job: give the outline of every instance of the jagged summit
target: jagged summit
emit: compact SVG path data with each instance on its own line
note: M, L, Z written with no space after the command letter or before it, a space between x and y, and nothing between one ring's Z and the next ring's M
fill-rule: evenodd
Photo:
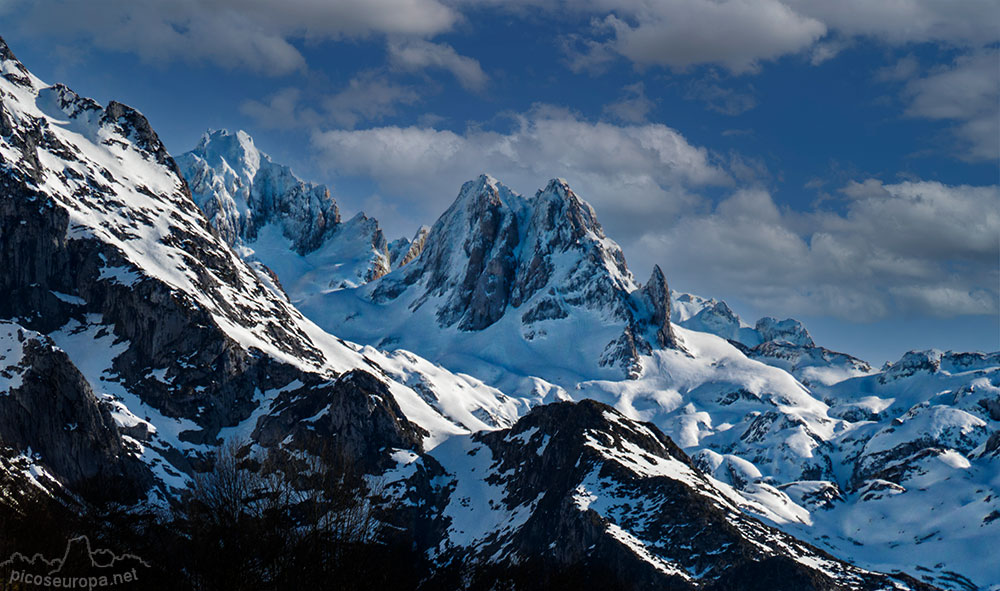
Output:
M389 256L391 268L396 269L407 264L416 258L423 250L431 226L423 225L418 228L412 239L408 239L404 237L395 240L389 244Z
M342 221L337 203L326 186L303 181L286 166L278 164L256 146L250 135L243 131L209 130L194 149L179 157L180 170L191 188L194 199L222 237L238 249L244 258L264 265L280 277L281 284L293 301L330 290L357 286L381 277L391 269L389 246L377 220L360 212L348 221ZM400 255L400 259L413 260L420 248L415 247Z
M200 211L139 111L111 103L107 107L33 78L6 59L0 85L0 478L8 489L111 494L129 489L155 503L176 500L221 442L239 440L307 462L335 442L359 470L386 481L384 514L394 532L413 531L415 557L491 589L495 574L518 570L529 580L549 566L578 568L585 580L609 569L637 587L692 589L878 589L923 586L861 571L792 539L799 536L865 567L918 572L927 581L968 589L1000 581L995 560L981 549L1000 537L1000 496L996 476L1000 442L1000 355L915 353L877 373L815 346L800 324L770 319L749 327L719 301L710 306L738 328L732 341L669 321L699 308L694 298L671 301L665 266L639 287L591 208L563 182L549 183L531 198L519 197L490 176L474 180L446 217L411 241L388 245L374 220L361 214L339 224L304 256L284 232L285 218L248 190L246 204L268 212L255 231L228 244ZM252 143L238 133L219 138L218 178L257 183L268 160L250 158ZM396 269L380 279L353 274L357 289L334 289L335 272L356 271L351 252L369 264L380 253ZM311 294L297 310L259 263L270 265L290 294ZM440 322L455 298L468 298L449 326ZM536 578L536 589L562 587Z
M610 368L636 377L641 371L640 357L655 348L675 347L678 343L670 327L669 292L661 270L643 295L628 268L622 249L604 233L593 208L562 179L552 179L530 199L518 194L492 176L484 174L462 185L457 197L426 234L420 254L409 263L366 287L362 295L374 305L409 310L416 318L393 327L370 328L381 332L385 343L406 343L410 335L426 330L415 325L430 315L436 328L493 334L498 342L519 341L530 348L553 349L560 346L555 335L584 330L588 335L577 354L588 360L587 365ZM341 301L331 295L331 299L316 298L302 303L323 322L339 308Z
M214 130L205 134L195 149L178 157L183 176L187 179L196 202L223 238L231 244L254 241L263 227L271 223L279 226L283 236L291 241L295 252L302 254L314 251L336 228L340 220L338 207L326 186L303 182L287 167L273 163L269 157L257 149L251 137L243 131Z
M656 342L661 347L677 347L677 338L673 330L671 322L670 293L665 277L659 265L654 265L651 277L642 288L641 292L651 312L650 321L656 333Z
M392 447L420 447L449 435L510 424L518 415L518 404L485 385L461 378L411 354L390 357L352 345L318 329L283 297L268 275L238 255L196 205L175 164L141 113L114 101L105 107L60 85L49 86L28 75L26 84L0 76L0 357L0 481L16 470L16 482L37 482L42 490L70 490L90 478L102 485L87 490L94 500L170 502L224 440L252 438L254 443L315 450L339 434L369 444L374 452L355 461L389 465ZM261 154L254 169L252 142L243 134L212 133L191 159L208 178L216 173L251 204L283 217L278 194L245 187L251 174L256 187L284 178L293 187L307 187ZM359 213L324 243L355 232L384 250L385 242L374 221ZM273 220L259 227L258 237L277 230L270 243L297 257ZM316 193L303 189L297 197L309 198ZM288 206L302 204L286 194ZM419 384L420 394L403 382ZM408 422L419 415L420 428ZM394 429L407 435L393 440ZM290 428L301 421L309 428Z
M811 336L804 326L800 321L791 318L780 321L771 317L763 317L756 322L755 329L759 335L762 343L769 342L784 343L806 347L812 347L816 345Z

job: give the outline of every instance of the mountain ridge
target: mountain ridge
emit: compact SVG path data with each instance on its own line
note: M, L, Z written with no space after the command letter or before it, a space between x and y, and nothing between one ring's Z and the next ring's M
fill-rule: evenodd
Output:
M454 370L447 355L430 361L400 348L387 351L341 339L353 321L339 317L329 333L292 303L249 250L228 243L201 211L141 113L113 103L106 107L46 85L29 73L0 41L0 188L0 318L6 318L0 399L34 396L41 410L12 405L0 423L0 466L21 488L43 484L52 495L75 496L83 508L115 490L87 490L69 468L105 463L138 486L145 506L168 508L221 458L220 443L237 442L245 454L272 452L293 459L318 459L332 442L368 477L385 479L388 500L377 515L396 533L414 530L413 551L437 563L444 578L455 565L460 585L489 587L505 568L552 548L559 569L588 568L588 549L644 572L639 581L688 588L726 587L736 582L771 589L776 581L816 589L928 587L904 576L896 579L831 558L793 535L859 563L872 562L851 548L857 532L835 532L803 498L833 488L844 492L831 510L860 520L883 507L910 509L949 500L940 492L953 486L997 488L988 478L997 454L990 403L1000 394L994 357L915 359L883 382L876 372L810 390L785 370L756 362L724 338L671 324L669 289L661 270L642 292L586 204L558 179L537 193L529 210L510 206L496 182L482 182L469 216L459 212L459 234L482 222L488 239L445 253L446 222L413 260L371 283L315 294L320 301L366 295L405 276L415 278L386 303L436 327L411 336L411 343L452 340L478 371ZM933 504L954 524L942 536L899 547L901 537L878 541L887 528L871 528L862 544L886 569L919 567L955 540L967 549L979 540L962 527L996 528L989 499L956 508ZM64 370L62 398L30 377L40 358L26 353L25 338ZM627 363L598 364L608 344L630 335ZM989 567L971 553L948 556L979 579L990 579ZM879 421L851 421L830 414L838 406L884 415ZM562 342L560 357L530 359L536 344ZM685 540L726 553L725 538L737 549L722 557L684 547ZM73 462L80 441L93 441L92 462ZM517 583L522 590L543 587L527 570ZM948 571L930 568L920 576L947 584ZM927 535L920 525L894 520L909 535ZM781 344L804 348L793 325ZM512 551L498 556L477 551L484 543ZM918 435L927 422L943 426L929 439ZM506 368L487 363L490 347L508 363ZM634 569L605 571L613 584ZM621 496L634 483L643 492L637 500ZM497 329L508 330L519 340L496 341ZM561 507L554 523L539 505ZM354 317L378 330L376 314ZM476 555L466 571L452 558ZM429 284L441 292L402 293ZM497 302L520 301L515 314ZM670 331L678 346L660 346ZM670 537L671 526L693 535ZM540 314L526 321L520 307ZM913 550L920 560L899 557Z

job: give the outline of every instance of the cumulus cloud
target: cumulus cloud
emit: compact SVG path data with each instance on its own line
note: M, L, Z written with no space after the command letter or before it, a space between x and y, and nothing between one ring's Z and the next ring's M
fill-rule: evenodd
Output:
M461 16L439 0L287 0L280 2L265 0L177 0L170 2L151 0L93 0L86 2L71 0L6 0L6 19L26 32L86 42L101 48L132 52L147 61L164 62L180 59L211 62L228 67L239 67L265 74L280 75L303 69L306 65L303 56L289 41L293 39L331 39L354 38L376 34L431 35L450 29Z
M726 293L747 300L762 310L779 310L786 314L833 315L852 320L875 320L891 315L910 313L945 317L966 314L996 314L998 307L1000 213L998 187L951 186L923 181L887 184L874 180L850 184L841 191L846 200L844 213L822 212L800 213L779 209L764 190L740 190L706 214L689 215L661 231L647 232L639 241L639 246L658 258L675 285L709 293Z
M361 74L350 81L349 86L340 92L325 98L322 103L332 120L341 126L354 127L360 120L379 120L387 116L396 115L398 105L409 105L417 102L421 97L413 88L393 83L384 77L374 73L368 72Z
M612 35L605 45L640 66L664 66L679 69L701 64L720 64L736 73L756 71L761 61L774 59L786 54L798 52L810 46L826 33L826 27L818 20L800 15L778 0L673 0L665 2L657 0L622 0L615 2L596 2L612 10L600 23Z
M798 12L823 22L830 28L848 36L866 36L886 43L895 44L930 42L944 42L952 45L976 47L995 42L999 37L997 25L1000 20L1000 5L993 0L966 0L959 2L944 0L894 0L890 2L873 2L869 0L787 0L787 4Z
M503 1L475 0L476 4L488 3L522 15L528 7L555 12L571 11L593 19L591 35L575 35L563 44L571 69L601 72L617 56L623 56L640 67L657 66L682 69L703 64L721 65L736 73L755 72L762 62L804 52L815 66L831 59L861 36L890 45L931 42L966 48L982 48L1000 40L996 23L1000 22L1000 5L993 0L970 0L959 2L944 0L894 0L886 3L868 0L546 0Z
M290 87L277 91L262 101L246 100L239 107L240 112L254 120L259 127L270 129L289 129L319 124L323 121L323 117L314 109L305 107L301 103L302 91L298 88Z
M529 195L554 176L570 179L575 189L595 206L606 226L618 236L636 231L637 222L644 229L669 223L681 212L697 207L701 202L696 190L701 187L732 184L732 178L706 149L691 145L678 131L657 123L618 125L605 122L590 122L562 110L540 105L527 113L512 115L512 128L508 133L471 128L461 133L430 128L386 126L360 130L337 130L314 133L313 143L323 163L338 174L373 179L385 194L394 194L418 203L430 222L453 200L462 182L483 171L495 175L516 190Z
M305 68L305 59L290 41L355 38L378 34L411 41L397 41L390 48L397 63L406 68L440 67L452 72L469 89L480 90L488 79L474 59L460 55L448 45L426 41L464 20L463 10L479 10L484 4L520 18L532 18L534 9L557 15L568 13L593 21L591 32L573 33L562 39L574 70L599 70L621 55L640 67L657 66L682 69L703 64L721 65L733 72L753 72L767 61L809 50L814 64L832 58L855 37L866 37L890 44L933 42L972 48L989 46L999 39L996 23L1000 20L1000 5L993 0L895 0L887 3L868 0L545 0L223 0L90 0L0 0L0 9L8 24L31 34L57 35L67 41L82 41L101 48L132 52L149 61L200 60L272 74L284 74Z
M404 41L396 40L389 43L390 62L396 68L408 71L418 71L429 68L443 69L450 72L466 90L479 91L484 89L488 81L488 77L483 71L478 61L472 58L460 55L450 45L414 39Z
M906 84L904 95L909 103L905 112L906 116L957 122L952 130L959 144L960 156L971 161L994 161L1000 158L1000 50L985 50L961 56L949 66L936 69L924 77L912 79Z

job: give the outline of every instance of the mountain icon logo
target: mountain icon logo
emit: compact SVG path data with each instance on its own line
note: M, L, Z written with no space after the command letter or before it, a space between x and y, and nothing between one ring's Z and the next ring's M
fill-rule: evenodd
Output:
M59 588L70 589L94 589L135 586L151 567L145 560L132 554L117 554L107 549L93 549L89 537L82 535L68 540L63 556L50 559L38 552L30 557L17 551L0 564L1 579L12 586L16 584L24 588L37 587L41 589Z

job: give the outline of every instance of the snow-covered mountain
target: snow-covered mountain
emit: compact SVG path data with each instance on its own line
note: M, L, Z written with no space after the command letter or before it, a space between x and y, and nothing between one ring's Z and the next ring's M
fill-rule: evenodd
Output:
M363 287L317 295L300 302L300 309L321 326L357 341L383 348L411 350L457 372L474 375L530 406L562 400L596 400L610 405L630 418L654 423L691 455L697 467L735 488L744 509L836 553L849 554L860 564L883 569L927 568L929 578L946 585L962 585L952 569L982 583L1000 579L996 564L973 553L953 555L943 562L932 559L943 550L925 538L931 531L904 523L890 535L879 527L871 555L856 548L860 533L843 525L861 517L877 521L871 508L882 479L868 464L881 464L886 455L866 456L860 449L881 430L912 419L908 415L919 396L884 413L886 403L862 394L868 386L914 363L906 358L879 373L858 358L819 347L799 321L764 318L750 326L722 302L668 290L659 267L644 287L635 282L618 247L601 232L595 212L562 181L553 181L532 199L522 198L489 176L464 184L455 202L430 229L423 253L409 264ZM899 502L900 512L942 511L940 543L998 535L990 516L996 509L996 482L983 489L979 468L946 476L952 482L961 481L970 503L944 504L918 490ZM999 424L981 409L958 421L971 437L962 445L933 444L958 465L987 465L973 452ZM955 389L1000 380L1000 363L988 356L978 369L949 376ZM915 389L928 399L943 389L927 381ZM902 458L917 474L926 453Z
M167 506L211 463L220 442L242 441L246 451L279 450L297 457L318 455L332 443L365 473L387 483L380 519L414 533L412 546L429 561L441 587L487 588L514 572L520 589L553 588L540 572L595 576L608 588L745 589L927 589L909 577L871 572L900 570L949 588L1000 582L996 560L973 549L1000 538L998 462L1000 455L1000 355L915 353L877 373L803 383L791 373L826 363L800 324L762 321L744 342L673 324L669 289L659 268L642 287L635 282L617 245L604 235L593 209L558 179L528 199L485 176L465 185L454 205L430 228L407 243L370 239L378 225L363 216L331 225L337 209L325 192L272 165L240 134L212 136L184 162L209 191L195 195L143 115L119 102L102 105L32 76L0 39L0 478L6 503L31 486L74 508L98 501ZM385 252L384 277L354 275L361 287L333 290L338 268L368 254ZM765 345L793 348L794 356L762 364L751 352Z
M668 289L659 268L642 288L633 280L619 246L605 236L592 208L572 191L564 181L554 180L530 199L516 194L497 180L485 175L464 185L455 201L427 233L422 251L412 262L357 290L317 294L299 302L299 308L323 326L346 325L341 329L361 341L385 348L401 348L420 351L454 369L480 376L508 366L510 359L532 363L532 367L515 367L501 379L487 378L505 391L543 400L553 399L533 377L542 377L554 384L601 377L611 379L641 374L640 358L656 347L681 348L671 328Z
M249 135L242 131L215 130L206 133L195 149L180 156L177 160L182 175L186 180L196 203L220 235L247 259L260 262L286 279L283 286L294 300L313 293L360 285L384 275L391 269L389 246L377 221L362 214L342 223L336 202L327 187L302 181L288 167L274 163L269 156L258 149Z
M744 352L750 357L786 370L806 385L816 383L829 385L846 379L872 373L872 367L864 361L844 353L836 352L816 345L806 328L796 319L777 320L769 317L761 318L752 326L739 317L725 302L680 292L671 292L672 310L672 322L693 330L717 335L745 348Z
M330 396L355 384L334 379L359 367L379 373L392 395L386 405L370 407L367 412L406 416L420 421L418 449L453 434L509 425L520 415L515 402L474 379L457 376L406 353L385 354L347 343L321 331L294 308L262 269L247 264L231 249L197 207L177 167L142 114L114 101L105 107L60 85L49 86L29 73L4 45L0 54L0 124L3 192L0 207L0 310L8 334L4 391L28 393L39 385L23 379L41 359L53 376L66 375L64 395L91 418L66 421L68 443L55 444L55 456L27 457L36 463L23 469L47 471L60 483L72 488L95 474L82 468L66 471L58 467L84 461L71 442L81 436L110 466L114 457L139 459L154 486L144 491L161 500L186 485L194 468L222 440L236 436L259 438L258 422L280 398ZM26 441L37 435L29 405L17 405L0 440L20 454ZM59 351L40 358L25 354L23 342L40 343L32 349ZM116 443L107 442L108 414L114 420ZM37 441L28 447L39 454L44 447Z

